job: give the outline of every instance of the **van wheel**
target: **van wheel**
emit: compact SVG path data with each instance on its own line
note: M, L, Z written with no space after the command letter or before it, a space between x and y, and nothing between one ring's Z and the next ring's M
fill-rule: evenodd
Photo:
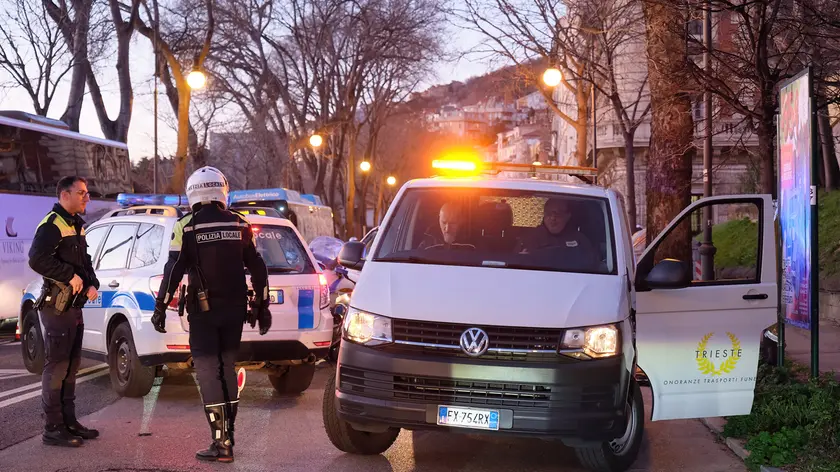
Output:
M315 372L315 368L314 364L291 365L284 374L278 375L269 375L269 381L277 393L284 394L299 394L308 389L312 382Z
M366 455L374 455L383 453L395 442L400 432L399 428L391 428L385 432L379 433L374 433L355 430L351 425L338 417L336 408L335 385L335 374L328 379L325 388L322 409L323 420L325 429L330 440L335 447L346 453Z
M25 367L29 372L37 375L43 372L45 357L44 347L38 313L35 309L30 309L25 312L21 329L21 348L22 356Z
M110 376L112 385L117 393L121 396L130 397L144 397L151 389L155 379L156 368L143 366L138 357L130 327L127 322L123 322L117 326L112 335L108 351L108 362L110 369Z
M576 455L581 465L594 472L622 472L630 468L638 456L644 432L644 402L638 382L633 381L627 402L631 409L623 436L612 441L606 442L594 447L587 447L575 448Z

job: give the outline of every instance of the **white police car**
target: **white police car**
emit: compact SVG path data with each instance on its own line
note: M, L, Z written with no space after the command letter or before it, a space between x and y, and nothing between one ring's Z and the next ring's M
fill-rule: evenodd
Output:
M187 316L179 317L177 291L168 311L165 334L157 333L150 322L168 253L171 232L183 209L176 206L146 205L115 210L88 226L86 232L88 247L100 285L99 297L84 307L83 356L108 362L113 386L121 396L144 396L149 391L160 368L165 365L171 369L187 369L192 367L189 345L189 327ZM238 366L266 371L273 387L280 393L300 393L309 387L315 370L314 362L327 356L333 331L326 280L299 232L287 219L255 215L246 215L257 237L257 248L268 267L273 323L267 334L260 337L258 327L244 326ZM24 362L29 372L40 373L44 362L43 341L36 311L32 307L40 292L43 279L39 278L27 287L22 299L20 325Z

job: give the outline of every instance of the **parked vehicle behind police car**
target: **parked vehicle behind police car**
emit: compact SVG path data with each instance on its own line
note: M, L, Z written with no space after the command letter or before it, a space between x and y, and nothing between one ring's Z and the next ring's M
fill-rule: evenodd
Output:
M88 250L102 285L99 298L85 306L85 330L83 356L108 362L114 389L121 395L137 397L147 394L160 368L187 369L192 368L189 350L189 323L187 317L178 315L179 296L172 300L167 311L166 334L156 332L150 322L156 294L160 284L174 224L184 212L176 195L171 205L142 205L116 210L90 225L87 230ZM260 337L258 327L244 326L238 365L267 372L272 386L281 393L300 393L309 387L315 370L314 362L327 356L333 331L326 282L314 258L291 223L283 218L246 215L256 235L257 247L268 268L273 322L267 334ZM25 338L23 350L24 363L30 372L39 373L43 363L43 344L38 317L31 307L40 290L40 279L28 285L21 301L21 329L35 335Z
M636 369L649 379L653 398L651 421L749 414L752 407L761 331L775 319L777 298L771 197L760 195L711 197L694 203L676 217L634 263L631 233L622 201L614 191L590 185L577 185L529 179L436 178L408 181L399 191L365 260L360 242L346 243L338 259L342 265L362 271L347 314L335 378L329 381L324 394L324 424L330 440L342 452L375 455L389 449L402 429L514 435L559 439L574 448L581 464L594 471L625 471L634 464L643 438L645 411ZM757 249L751 268L727 279L693 281L690 274L690 218L710 204L717 215L748 213L758 221L755 235ZM538 172L567 172L547 165Z

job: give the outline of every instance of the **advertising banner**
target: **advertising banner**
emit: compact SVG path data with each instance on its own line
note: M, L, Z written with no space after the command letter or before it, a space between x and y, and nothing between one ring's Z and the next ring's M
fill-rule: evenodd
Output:
M784 84L780 89L780 110L778 126L779 160L779 221L781 229L782 268L781 285L781 297L782 313L786 323L805 329L811 328L811 305L818 302L811 297L812 251L812 219L811 204L816 202L816 191L812 178L812 137L810 79L809 70L805 70Z

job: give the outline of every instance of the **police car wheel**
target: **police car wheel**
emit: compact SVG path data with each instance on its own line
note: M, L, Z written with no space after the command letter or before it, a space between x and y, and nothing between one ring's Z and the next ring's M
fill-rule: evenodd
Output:
M117 393L121 396L130 397L143 397L151 390L155 377L155 368L143 366L137 355L130 326L125 321L117 326L112 335L108 352L108 361L112 385Z
M315 366L312 364L297 365L289 366L287 371L281 375L269 375L269 381L277 393L284 394L300 394L309 388L313 379L315 372Z
M45 355L42 334L41 336L39 319L37 311L33 309L29 309L24 315L21 330L21 344L22 356L25 367L30 373L37 374L42 374L45 361Z
M630 409L624 434L620 437L593 447L583 447L575 448L576 455L581 465L594 472L621 472L630 468L637 458L644 433L644 402L638 383L634 381L631 386L631 390L627 400Z
M385 452L396 440L400 432L400 428L389 428L386 432L376 433L355 430L349 423L340 419L337 414L335 402L335 375L330 375L325 388L322 406L322 415L325 429L332 444L343 452L364 455L376 455Z

